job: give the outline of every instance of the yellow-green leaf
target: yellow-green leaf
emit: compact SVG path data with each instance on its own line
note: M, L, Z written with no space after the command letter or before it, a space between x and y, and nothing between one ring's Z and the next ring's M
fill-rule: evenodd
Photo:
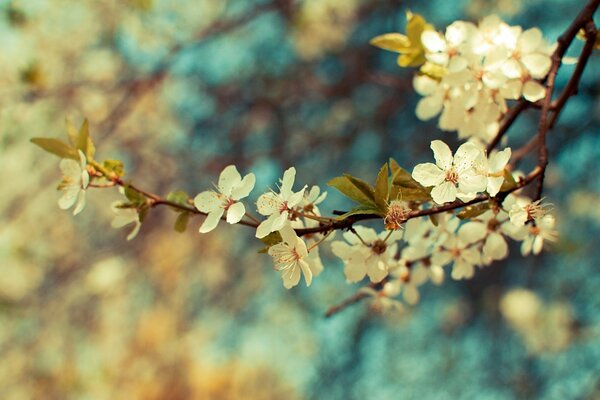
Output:
M95 147L91 139L89 132L89 123L87 119L85 119L79 131L77 138L77 145L76 147L84 153L88 159L88 160L92 160L95 154Z
M76 160L79 160L79 156L76 150L70 146L63 142L57 139L51 138L32 138L30 141L44 150L61 158L68 158Z
M383 217L385 213L380 210L379 208L371 207L357 207L344 214L338 218L342 220L352 216L359 215L378 215Z
M390 166L392 177L392 183L395 185L407 188L424 189L424 187L412 178L411 174L399 165L395 160L391 158L390 161Z
M504 181L501 186L500 191L501 192L503 192L514 188L518 185L514 178L511 172L507 169L505 169L504 172Z
M189 196L186 192L181 190L177 190L177 191L170 192L166 197L168 201L183 205L187 205L189 197Z
M374 189L367 183L357 178L347 174L334 178L328 182L328 185L335 188L347 197L358 203L368 206L375 206L374 193Z
M438 81L439 81L446 75L447 71L445 67L427 62L425 62L420 69L420 73Z
M175 231L182 233L186 231L190 216L190 213L186 212L183 212L179 213L175 222L174 227Z
M78 146L77 145L78 140L79 132L73 125L71 121L67 119L66 122L67 134L70 144L74 147Z
M421 40L421 36L424 30L433 30L433 26L427 23L425 19L421 15L413 13L409 11L406 13L407 23L407 36L413 47L417 45L422 48Z
M371 39L370 44L385 50L397 52L403 52L409 50L411 45L410 41L407 36L399 33L386 33L388 34L383 34Z
M124 176L125 172L123 163L119 160L115 160L109 159L110 160L105 160L103 163L103 167L108 171L120 177Z
M470 206L468 206L461 210L457 215L458 218L463 219L471 219L476 217L484 213L489 210L490 206L489 202L485 202Z
M276 231L271 233L264 237L260 239L266 246L270 247L283 241L283 240L280 233Z
M389 191L388 170L388 165L386 162L382 167L379 172L375 183L374 198L375 202L379 209L385 212L388 202Z

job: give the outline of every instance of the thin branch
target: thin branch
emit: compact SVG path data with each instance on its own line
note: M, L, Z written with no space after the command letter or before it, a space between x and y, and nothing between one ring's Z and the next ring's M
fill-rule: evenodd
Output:
M348 307L361 301L369 296L368 294L362 291L358 291L358 292L351 296L346 299L340 303L329 308L325 313L325 317L328 318L334 315Z
M487 149L488 154L497 146L508 130L523 111L531 105L533 104L524 99L520 99L506 114L500 127L498 132L492 141L488 144Z
M589 57L589 54L580 62L567 86L555 108L553 120L549 121L549 113L551 109L552 97L555 85L557 73L562 63L562 59L581 28L588 26L586 30L587 41L583 51L589 52L588 48L591 36L591 32L595 32L592 19L594 13L600 4L600 0L590 0L566 31L558 38L558 44L556 49L552 56L552 64L547 79L547 92L543 104L539 121L538 130L538 165L541 169L541 173L539 178L535 200L541 199L545 174L548 163L548 150L546 144L546 136L551 124L557 117L564 106L568 98L577 86L582 73Z
M561 94L554 104L553 111L554 111L549 123L549 129L552 129L559 115L569 98L577 93L580 81L586 66L594 49L597 31L595 26L592 20L589 20L585 26L585 35L586 41L579 57L576 67Z

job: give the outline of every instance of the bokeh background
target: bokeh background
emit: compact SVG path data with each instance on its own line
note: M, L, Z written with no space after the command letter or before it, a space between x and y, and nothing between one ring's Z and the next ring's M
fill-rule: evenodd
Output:
M29 144L31 136L64 136L66 117L76 124L88 117L100 157L124 160L129 178L146 189L163 194L178 188L195 195L216 180L223 166L234 162L242 172L254 171L258 179L255 195L274 183L286 167L297 166L299 182L324 186L328 179L345 171L371 180L390 155L407 168L430 157L429 142L438 137L455 144L455 135L438 131L434 122L419 122L413 112L418 97L411 88L412 72L395 67L395 56L367 45L374 35L404 29L404 11L418 12L440 29L457 19L476 20L495 12L513 24L541 27L548 39L555 40L586 2L579 0L261 0L77 0L1 0L0 13L0 399L600 399L600 182L599 59L592 58L578 96L572 99L549 137L551 161L546 194L558 217L562 240L540 257L521 258L516 247L511 258L479 271L474 280L423 287L421 303L402 314L379 314L365 301L329 319L322 317L328 307L357 291L358 285L346 285L340 262L322 250L326 270L311 286L285 290L249 228L223 225L211 234L198 235L199 217L183 235L173 231L174 214L166 210L152 211L135 241L125 242L126 231L110 229L110 202L121 198L115 190L89 190L87 207L77 218L57 208L58 160ZM528 110L508 134L513 149L534 134L537 113ZM341 197L331 191L323 212L349 207ZM567 66L557 81L563 85L572 67Z

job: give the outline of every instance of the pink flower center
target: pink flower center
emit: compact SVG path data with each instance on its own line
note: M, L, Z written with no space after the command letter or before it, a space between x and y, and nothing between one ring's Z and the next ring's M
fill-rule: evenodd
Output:
M451 170L446 171L445 178L445 180L452 183L456 185L458 183L459 177L458 173L454 170L454 168L449 169Z

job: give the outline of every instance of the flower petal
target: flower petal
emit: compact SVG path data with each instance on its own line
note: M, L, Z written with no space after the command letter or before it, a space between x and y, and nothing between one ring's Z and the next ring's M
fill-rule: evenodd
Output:
M444 181L445 177L445 172L436 165L432 163L425 163L416 165L412 173L412 177L421 184L426 187L434 186L438 185Z
M211 231L215 229L224 212L225 209L219 208L211 212L209 212L199 230L200 233L206 233Z
M299 264L305 279L306 285L308 287L311 285L313 276L312 272L307 262L306 261L301 259L300 261L299 259Z
M245 213L245 205L239 202L237 202L233 204L227 209L227 214L226 221L230 224L234 224L239 222L243 217Z
M447 45L444 36L437 32L432 30L424 30L421 36L421 42L424 47L430 52L441 52L447 50Z
M221 208L222 202L219 195L215 192L211 191L204 191L197 195L194 199L194 204L197 209L202 212L207 213L213 212L220 208Z
M431 193L432 199L438 204L442 204L456 200L457 190L455 186L452 182L444 182L439 185L434 187Z
M549 56L539 53L534 53L532 54L528 54L522 57L521 61L527 69L532 77L536 79L541 79L545 77L548 73L550 69L551 65L551 60Z
M86 202L85 194L86 194L85 190L79 190L77 197L77 201L75 207L73 211L73 215L77 215L78 214L84 209Z
M281 181L281 185L280 192L283 198L288 198L292 193L292 187L295 179L296 171L294 167L290 167L284 172L283 177Z
M453 159L452 152L447 144L440 140L435 140L431 142L430 147L432 149L437 166L443 170L447 170L451 167Z
M418 102L415 113L418 118L423 121L426 121L434 117L439 114L443 107L443 92L439 91L429 96L425 97Z
M235 200L239 200L243 198L247 197L254 187L256 180L254 173L249 173L243 178L239 184L233 186L231 192L231 197Z
M234 165L229 165L222 171L219 178L218 187L219 191L226 196L230 196L232 191L232 187L239 185L241 181L241 176Z
M533 80L529 80L524 84L523 89L523 97L527 100L531 102L535 102L544 98L546 94L546 88L538 82Z
M260 196L259 197L256 203L257 207L257 211L262 215L266 216L271 215L276 213L278 214L281 207L282 203L280 199L275 193L269 192L270 193L265 193Z

